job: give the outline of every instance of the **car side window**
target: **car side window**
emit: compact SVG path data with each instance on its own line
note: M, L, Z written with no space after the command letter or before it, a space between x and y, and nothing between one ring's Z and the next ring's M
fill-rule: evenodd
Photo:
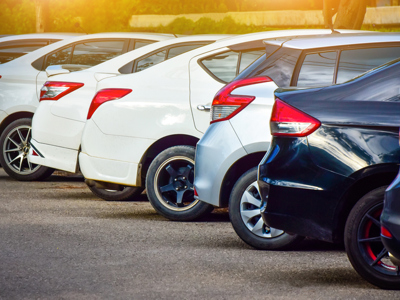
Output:
M135 41L134 49L137 49L150 44L154 43L156 41Z
M44 69L51 65L67 64L70 63L70 58L72 51L72 45L71 47L65 48L58 51L54 52L50 54L46 57L46 64L44 68Z
M400 47L384 47L380 48L375 48L344 50L342 50L340 54L339 65L337 75L337 83L342 83L351 79L371 69L390 61L400 57Z
M330 52L326 52L314 53L306 55L303 61L298 78L297 82L297 86L308 86L306 87L321 86L332 85L334 82L334 76L336 63L337 53L335 50Z
M181 54L195 49L205 45L206 44L194 44L190 45L187 45L175 47L169 49L167 59L169 59Z
M166 55L167 51L165 48L164 50L157 52L140 60L138 60L136 65L135 72L139 72L150 67L159 63L165 60Z
M92 66L96 65L111 59L120 55L123 53L125 42L124 40L115 40L111 41L97 41L80 43L75 45L72 56L71 64L87 65Z
M239 57L239 52L233 51L227 51L229 52L220 53L216 55L211 56L204 59L201 62L208 70L211 73L220 80L224 82L229 82L234 79L237 75L237 65Z
M2 64L8 62L24 55L28 53L43 47L49 44L48 41L33 41L35 42L27 43L23 43L19 42L14 44L10 43L9 44L4 46L0 46L0 64Z
M241 53L241 56L239 68L239 73L240 73L257 59L266 52L265 51L264 49L258 49L260 50L255 50L245 51Z

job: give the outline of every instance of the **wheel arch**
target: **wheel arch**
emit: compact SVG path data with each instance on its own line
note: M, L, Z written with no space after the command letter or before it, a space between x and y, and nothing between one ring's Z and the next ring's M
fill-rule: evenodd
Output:
M176 135L172 135L164 137L158 140L151 145L146 151L143 155L140 161L140 166L138 171L138 175L137 177L140 182L137 184L143 186L145 181L146 175L149 167L154 158L160 153L168 148L174 146L183 145L196 147L196 145L200 138L188 135L178 134Z
M0 135L1 135L6 127L11 123L16 120L24 118L32 118L34 114L32 112L24 111L22 112L17 112L9 115L4 119L0 125Z
M267 152L254 152L243 157L236 161L229 169L225 175L221 185L219 203L221 207L228 207L230 194L236 181L241 177L244 173L252 168L257 166L265 154Z
M399 165L394 163L389 164L382 164L368 167L359 171L351 176L356 179L355 183L348 189L340 201L334 217L335 222L333 234L333 241L342 243L344 238L344 230L346 222L350 212L357 202L362 197L369 192L379 187L390 184L398 174L399 170Z

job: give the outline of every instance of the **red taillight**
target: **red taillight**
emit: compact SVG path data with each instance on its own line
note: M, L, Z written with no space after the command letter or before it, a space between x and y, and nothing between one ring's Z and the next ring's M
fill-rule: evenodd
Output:
M383 226L381 226L381 236L385 237L386 238L392 239L393 237L391 233Z
M104 89L97 92L92 101L88 112L87 119L90 119L99 106L104 103L108 101L120 99L121 98L132 92L132 90L130 89Z
M52 100L55 101L68 94L84 85L83 83L67 82L55 82L49 81L45 83L41 89L40 96L40 101L48 100Z
M249 85L273 81L267 77L257 77L255 78L251 78L240 80L234 81L230 83L225 86L218 92L214 98L212 105L211 112L211 123L227 120L231 118L237 114L253 101L255 98L254 96L242 95L232 95L231 92L237 88Z
M276 98L273 108L270 121L271 134L274 136L303 137L308 135L315 131L320 125L320 122L316 119L297 109Z

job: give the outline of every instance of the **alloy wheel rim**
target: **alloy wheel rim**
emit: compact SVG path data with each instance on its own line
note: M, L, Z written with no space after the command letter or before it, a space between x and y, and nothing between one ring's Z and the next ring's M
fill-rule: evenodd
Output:
M399 267L393 264L389 258L389 254L381 240L380 233L380 217L383 207L383 202L370 208L361 220L357 234L357 240L359 249L362 256L368 265L377 271L386 275L400 276L400 272Z
M31 127L27 125L21 125L14 128L6 137L3 146L3 153L6 163L15 173L23 175L27 175L31 174L37 170L41 165L34 164L29 161L28 155L31 145L30 146L31 132Z
M275 238L281 236L284 232L284 231L267 226L263 221L260 210L261 204L261 198L258 187L257 182L252 182L246 189L242 195L240 203L240 212L241 218L243 222L250 232L259 237L264 238Z
M154 188L156 195L162 205L171 210L176 211L185 211L195 206L200 201L194 198L194 189L193 185L194 177L194 161L188 157L182 156L177 156L170 158L162 163L157 170L155 175Z

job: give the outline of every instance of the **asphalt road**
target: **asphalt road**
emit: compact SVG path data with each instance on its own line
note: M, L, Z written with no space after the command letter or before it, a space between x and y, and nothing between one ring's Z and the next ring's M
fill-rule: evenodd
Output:
M144 196L137 202L107 202L97 198L90 192L80 178L53 176L47 182L18 182L11 179L0 168L0 299L400 299L400 292L380 290L365 282L352 268L341 246L310 240L306 240L292 251L257 251L243 243L234 232L230 224L226 211L220 210L200 222L171 222L156 214Z

